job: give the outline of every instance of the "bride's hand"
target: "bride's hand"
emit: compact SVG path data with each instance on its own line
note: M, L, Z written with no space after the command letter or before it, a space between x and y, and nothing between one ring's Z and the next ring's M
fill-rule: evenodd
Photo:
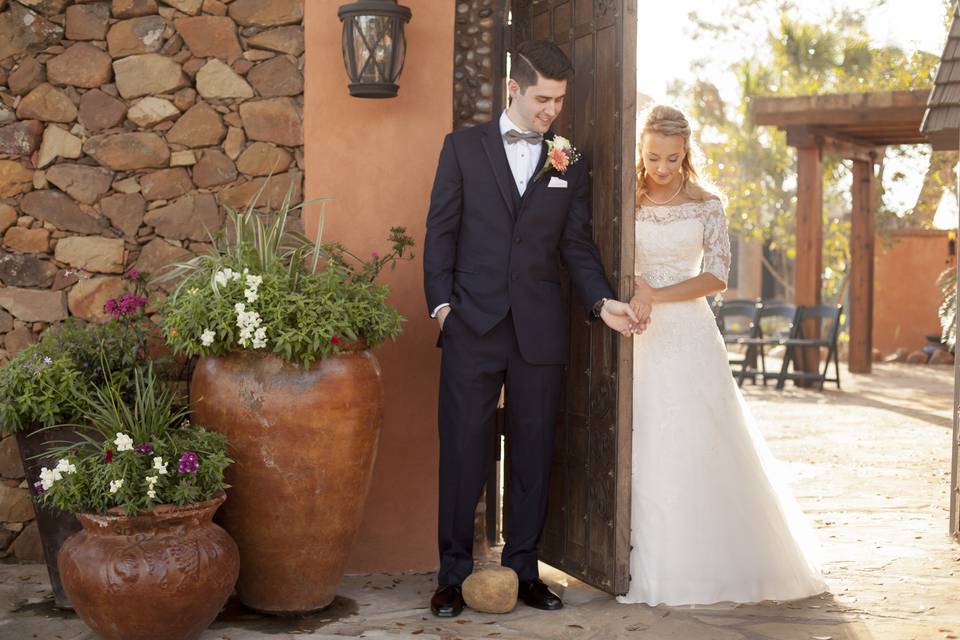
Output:
M629 303L638 320L637 327L640 331L644 330L649 323L653 302L653 289L642 277L638 277L635 282L634 291L634 295Z

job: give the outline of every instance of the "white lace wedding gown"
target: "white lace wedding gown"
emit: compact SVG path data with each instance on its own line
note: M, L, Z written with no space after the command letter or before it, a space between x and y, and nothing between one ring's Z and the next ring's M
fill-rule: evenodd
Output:
M705 297L690 301L654 304L649 330L634 338L634 408L631 519L631 587L619 602L682 605L797 599L821 593L826 587L820 576L817 541L810 525L789 492L776 477L776 462L755 426L732 376L725 347ZM636 272L657 288L696 276L702 269L726 282L730 261L729 239L722 205L718 200L640 208L636 228Z

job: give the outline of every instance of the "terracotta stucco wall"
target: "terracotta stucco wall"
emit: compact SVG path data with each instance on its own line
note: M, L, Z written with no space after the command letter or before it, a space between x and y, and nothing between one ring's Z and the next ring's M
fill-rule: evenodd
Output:
M306 197L332 196L336 199L328 205L324 237L339 240L360 253L384 252L389 226L405 225L417 241L416 258L384 277L392 288L392 301L408 319L401 340L376 352L382 366L386 393L386 415L372 487L361 532L349 564L348 572L433 568L436 564L437 445L436 410L439 350L435 348L436 323L426 317L420 259L430 190L442 141L452 124L452 62L454 3L431 0L403 0L414 16L407 28L408 51L398 98L383 100L350 98L341 55L341 27L336 13L343 0L312 0L306 3L307 72L305 93ZM315 209L305 214L309 228L317 213Z
M901 347L913 351L926 345L926 336L939 333L938 307L941 299L937 282L939 274L956 260L949 255L947 231L910 230L895 233L889 243L878 237L874 282L874 346L886 355Z

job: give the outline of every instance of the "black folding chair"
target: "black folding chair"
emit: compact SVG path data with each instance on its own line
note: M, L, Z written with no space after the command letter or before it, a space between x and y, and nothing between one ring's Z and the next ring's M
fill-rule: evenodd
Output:
M756 325L756 329L753 336L740 340L739 344L746 345L748 356L754 364L753 368L748 368L740 372L742 386L742 379L749 375L755 383L756 375L760 377L764 387L769 379L779 379L780 371L768 372L765 360L769 348L774 346L781 345L792 335L798 309L796 305L774 301L760 303ZM761 369L755 368L758 360Z
M798 310L791 337L782 342L787 347L777 384L777 389L783 389L787 380L817 382L822 392L825 382L835 382L839 391L840 383L839 359L837 344L842 306L817 305L819 306L801 306ZM827 347L827 354L822 371L807 371L807 360L810 350L816 349L818 353L821 347ZM835 377L827 377L831 361L834 365ZM793 371L789 371L792 363Z
M752 300L732 300L720 302L714 305L714 311L718 327L726 345L743 345L742 340L754 337L756 331L759 308L759 302ZM744 377L744 371L750 368L755 368L756 362L756 355L747 347L745 351L739 353L728 349L728 361L731 366L732 373L738 380L738 384L742 385ZM739 372L732 369L737 366L741 367Z

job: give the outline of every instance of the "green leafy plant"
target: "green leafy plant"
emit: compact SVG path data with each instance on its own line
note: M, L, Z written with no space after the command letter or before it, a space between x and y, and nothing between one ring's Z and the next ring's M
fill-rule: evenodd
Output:
M67 512L102 513L113 507L121 507L130 515L160 504L185 504L208 500L225 489L224 471L232 462L227 456L227 444L224 435L188 423L188 411L172 390L163 386L151 366L134 368L131 373L130 393L108 373L108 383L79 393L76 409L84 423L72 425L77 431L81 441L51 448L43 457L55 463L43 468L35 485L40 503Z
M31 345L22 351L0 370L0 431L6 434L30 425L51 425L76 419L75 407L82 394L102 385L106 382L104 364L117 374L115 384L129 388L129 371L134 364L141 363L145 357L145 337L140 331L118 320L112 320L104 324L87 323L72 319L48 330L39 343ZM101 362L101 353L106 354L105 362Z
M372 254L368 260L358 257L338 243L321 241L324 216L322 210L317 235L312 241L303 234L289 229L290 213L304 205L291 206L292 188L269 222L254 210L259 192L243 213L228 209L228 225L212 239L214 250L177 266L157 282L182 278L161 309L163 335L176 352L193 356L220 355L239 349L267 350L287 360L305 364L334 355L358 343L371 348L400 335L403 318L387 301L389 287L375 281L384 268L394 268L398 261L414 257L409 251L414 242L403 227L392 228L388 239L392 247L386 255Z

